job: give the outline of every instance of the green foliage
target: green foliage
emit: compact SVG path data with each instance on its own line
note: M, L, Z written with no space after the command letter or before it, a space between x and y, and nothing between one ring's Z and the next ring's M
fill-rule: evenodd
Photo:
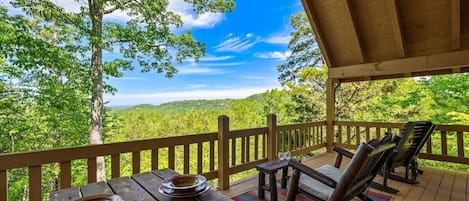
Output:
M306 67L316 67L321 66L322 62L321 57L322 57L319 49L313 32L311 28L306 14L303 12L292 16L290 20L292 26L294 30L291 34L291 38L288 47L291 51L291 56L288 57L284 64L278 65L277 68L280 74L278 78L282 85L284 85L289 82L298 83L299 79L299 74L302 69Z

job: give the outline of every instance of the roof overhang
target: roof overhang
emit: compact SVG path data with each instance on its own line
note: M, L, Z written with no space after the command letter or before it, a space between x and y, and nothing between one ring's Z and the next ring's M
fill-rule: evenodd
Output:
M302 2L329 70L329 78L343 82L421 76L452 73L469 72L469 1L465 0L302 0Z

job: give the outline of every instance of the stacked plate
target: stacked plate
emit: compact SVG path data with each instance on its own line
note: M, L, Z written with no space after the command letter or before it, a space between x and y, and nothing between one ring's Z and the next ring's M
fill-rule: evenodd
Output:
M183 198L196 197L209 190L210 188L205 177L201 175L191 175L188 174L184 175L175 175L168 178L162 181L161 185L159 188L159 192L167 196L175 198Z

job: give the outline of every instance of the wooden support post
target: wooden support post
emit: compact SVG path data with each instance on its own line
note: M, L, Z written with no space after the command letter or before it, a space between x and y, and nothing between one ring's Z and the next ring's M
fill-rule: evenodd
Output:
M333 79L328 78L326 82L326 121L327 125L326 134L327 135L326 140L327 152L332 152L334 141L334 127L333 123L334 119L335 101L335 95L333 87L334 83Z
M273 160L277 158L277 134L276 130L277 124L276 115L274 114L269 114L267 118L268 118L267 121L268 132L267 137L267 156L268 160Z
M29 167L28 171L29 179L29 199L32 200L42 200L42 196L41 179L41 166L31 166L33 167Z
M0 170L0 201L7 201L8 191L8 185L7 174L7 170Z
M221 190L225 190L229 189L229 133L229 119L227 116L223 115L218 117L218 180L218 188Z

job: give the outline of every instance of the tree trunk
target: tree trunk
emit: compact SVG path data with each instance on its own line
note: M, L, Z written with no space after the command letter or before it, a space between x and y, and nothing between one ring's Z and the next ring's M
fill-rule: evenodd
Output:
M92 23L92 30L91 37L90 41L92 45L91 69L92 89L92 95L91 100L92 104L91 111L91 124L89 136L89 140L90 144L103 144L102 133L102 129L103 125L102 121L103 109L103 74L102 51L102 44L101 40L102 36L103 7L99 0L88 0L89 5L90 15ZM97 181L103 181L105 178L104 170L105 166L104 161L104 157L97 157Z

